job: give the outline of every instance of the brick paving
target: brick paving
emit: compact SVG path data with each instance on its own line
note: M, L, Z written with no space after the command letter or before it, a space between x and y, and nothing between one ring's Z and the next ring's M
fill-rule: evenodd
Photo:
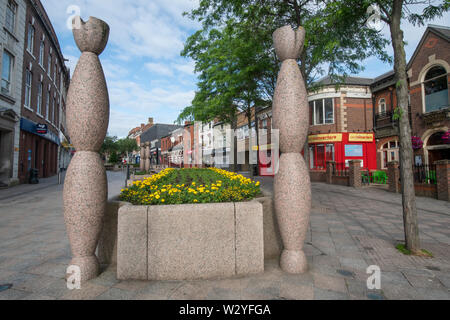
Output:
M49 180L40 187L21 186L0 191L0 283L13 283L13 288L0 292L0 299L215 299L404 299L450 299L450 203L422 197L417 198L422 247L433 253L433 258L405 256L394 249L395 244L404 239L400 196L371 186L359 189L313 182L313 206L305 250L309 264L309 271L301 275L286 274L280 270L277 259L266 261L264 274L227 279L188 281L120 281L115 278L115 267L108 267L99 277L84 284L80 290L68 290L63 277L70 258L70 251L62 211L62 185L57 185L57 180ZM366 284L366 267L376 264L381 268L381 290L368 290ZM124 182L124 173L108 173L110 197L118 193ZM270 193L272 188L272 178L260 178L264 191Z

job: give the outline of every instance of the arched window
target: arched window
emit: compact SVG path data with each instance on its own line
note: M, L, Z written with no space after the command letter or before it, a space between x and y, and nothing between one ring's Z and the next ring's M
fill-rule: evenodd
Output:
M381 114L385 114L386 112L386 103L384 98L383 98L379 100L379 113Z
M448 94L447 73L445 69L441 66L433 66L427 73L424 80L425 109L425 112L429 112L441 109L446 107L449 105L448 100Z
M393 161L398 161L399 159L399 144L397 140L393 140L384 144L381 149L382 157L382 164L381 162L382 168L387 168L387 163Z

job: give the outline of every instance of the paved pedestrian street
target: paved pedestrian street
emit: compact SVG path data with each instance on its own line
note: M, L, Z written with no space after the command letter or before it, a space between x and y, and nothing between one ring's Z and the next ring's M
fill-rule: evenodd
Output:
M309 271L300 275L287 274L281 271L276 260L266 261L265 270L263 274L226 279L189 281L120 281L116 279L114 267L109 267L97 278L83 284L80 290L68 290L64 278L65 270L70 260L70 249L65 229L62 206L62 186L54 179L32 187L25 185L0 191L0 284L11 283L13 287L0 293L0 299L240 299L450 299L450 203L427 198L417 197L422 247L434 254L433 258L406 256L395 249L395 244L404 240L401 205L401 196L373 187L358 189L321 183L312 183L313 205L305 249L309 264ZM377 265L381 270L381 286L380 290L367 288L367 268L371 265ZM124 172L108 172L110 197L118 193L124 182ZM262 186L268 193L271 189L272 178L262 178Z

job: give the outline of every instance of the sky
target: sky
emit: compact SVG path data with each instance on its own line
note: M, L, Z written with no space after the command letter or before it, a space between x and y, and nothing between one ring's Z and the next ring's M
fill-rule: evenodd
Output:
M194 72L194 62L188 58L181 57L180 53L187 38L201 27L199 23L182 16L183 11L189 11L199 5L197 0L41 0L57 34L64 57L70 60L65 64L73 71L79 58L80 53L73 39L72 32L66 25L73 15L79 14L85 22L91 15L108 22L110 28L109 42L105 50L100 56L109 90L110 104L110 119L108 134L125 138L131 129L147 122L149 117L153 117L155 123L174 123L182 109L190 104L195 94L197 78ZM408 60L411 57L426 27L415 27L403 21L402 26L407 44L405 48ZM357 76L373 78L393 69L391 65L383 63L375 58L370 58L362 62L366 69ZM443 17L428 23L449 26L450 12ZM389 28L385 25L382 31L389 38ZM390 45L387 49L392 55L392 49Z

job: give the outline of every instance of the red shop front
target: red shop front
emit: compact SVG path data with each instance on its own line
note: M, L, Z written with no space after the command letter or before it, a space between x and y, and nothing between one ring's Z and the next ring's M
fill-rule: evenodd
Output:
M309 149L309 166L311 170L326 170L326 165L327 161L335 161L337 168L343 168L348 167L350 160L362 160L362 168L373 170L377 170L376 155L376 145L374 137L374 133L329 133L327 134L321 134L311 135L308 137Z

